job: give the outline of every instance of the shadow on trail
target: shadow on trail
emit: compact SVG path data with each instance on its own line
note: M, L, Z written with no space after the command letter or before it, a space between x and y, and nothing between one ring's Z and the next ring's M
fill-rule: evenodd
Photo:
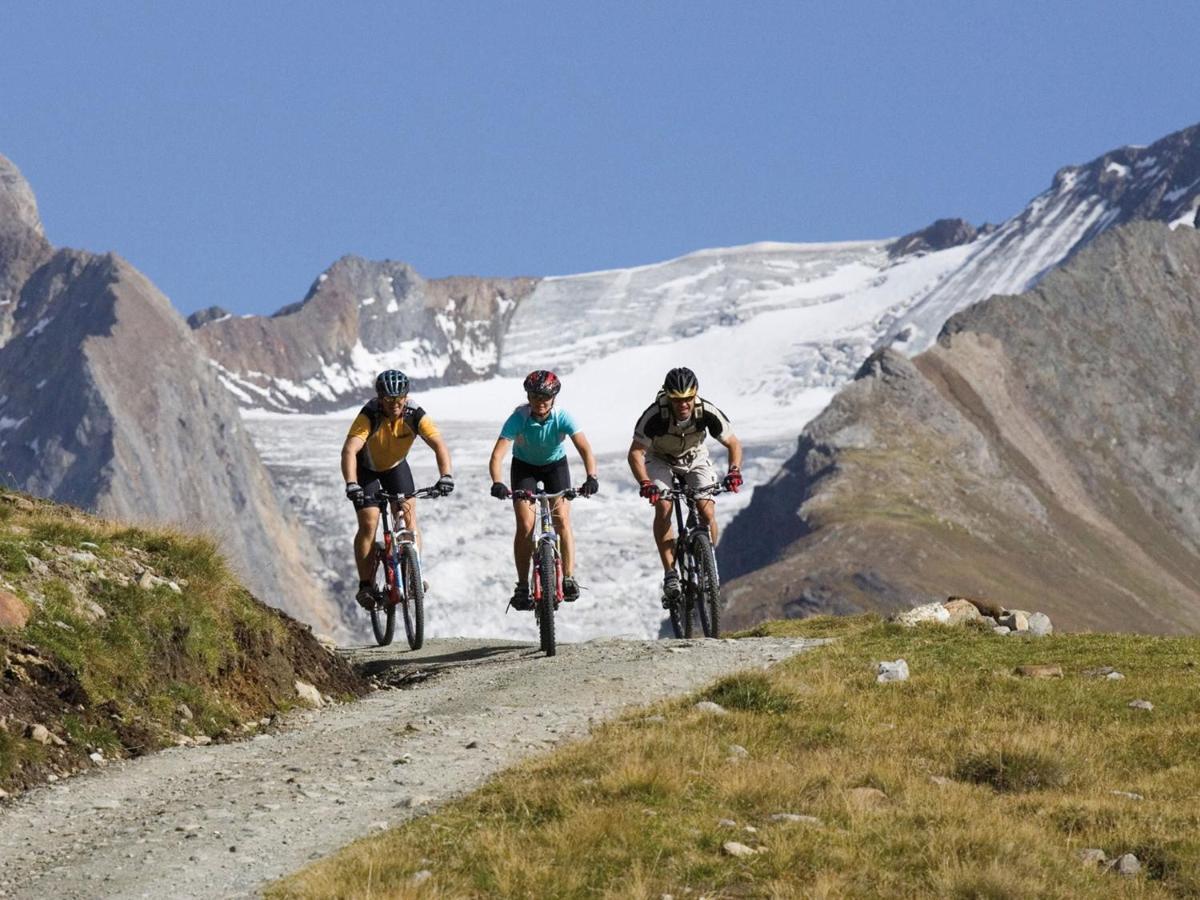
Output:
M490 661L499 658L515 659L524 657L530 650L529 645L508 643L501 645L485 645L439 654L427 654L407 652L375 658L356 658L351 663L364 675L370 677L386 676L396 671L423 670L429 674L436 670Z

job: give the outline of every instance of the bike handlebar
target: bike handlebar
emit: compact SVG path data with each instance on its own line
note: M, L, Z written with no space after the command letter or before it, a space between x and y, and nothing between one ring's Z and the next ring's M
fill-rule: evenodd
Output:
M583 486L579 486L552 493L530 491L526 490L516 490L511 492L511 499L533 501L544 499L553 499L559 497L563 497L569 501L581 496L585 499L589 496L583 493ZM496 498L500 499L510 499L508 498Z
M384 501L403 502L409 499L416 498L430 498L443 496L440 491L436 486L431 486L420 488L411 493L389 493L381 490L375 493L376 500L381 503Z
M675 487L660 491L659 496L663 499L672 499L679 498L696 500L714 496L721 493L732 492L730 489L719 483L701 488Z

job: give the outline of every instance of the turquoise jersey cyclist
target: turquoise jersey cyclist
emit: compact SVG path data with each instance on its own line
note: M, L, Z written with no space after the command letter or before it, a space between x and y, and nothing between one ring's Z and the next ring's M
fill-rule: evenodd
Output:
M562 383L553 372L538 369L527 376L523 384L528 402L516 408L504 423L491 455L489 466L492 496L503 499L511 496L513 490L537 491L539 482L546 493L555 493L571 488L571 481L564 443L569 438L580 454L587 474L581 493L587 497L598 490L595 459L588 441L569 413L554 406ZM531 535L535 525L535 509L532 503L513 500L516 523L513 548L518 581L510 604L517 610L532 609L528 580L532 551ZM560 497L552 500L552 511L560 543L563 566L563 600L574 601L579 597L579 587L573 575L574 544L569 515L569 503ZM510 476L512 490L502 482L501 465L510 445L514 448Z

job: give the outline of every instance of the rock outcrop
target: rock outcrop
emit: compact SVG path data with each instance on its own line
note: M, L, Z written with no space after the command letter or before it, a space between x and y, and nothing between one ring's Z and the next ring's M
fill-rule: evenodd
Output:
M0 348L0 471L8 483L28 492L129 521L168 522L215 534L246 582L261 599L327 631L338 631L338 618L318 582L304 570L306 562L315 558L311 540L279 501L267 473L241 423L239 412L189 328L154 285L122 258L67 249L52 251L42 236L29 186L8 180L0 198L0 279L12 301L4 307L9 338Z
M410 375L416 388L468 382L496 374L502 337L515 306L535 288L535 278L493 279L465 277L425 280L406 264L344 256L318 278L303 301L284 308L271 317L228 317L218 309L204 311L191 319L200 343L220 368L220 378L243 406L289 411L318 412L341 408L358 400L382 368L400 368Z
M911 360L889 350L878 351L802 434L797 453L728 528L719 551L731 627L774 617L870 609L892 612L952 594L993 597L1007 606L1045 610L1061 628L1181 632L1200 628L1200 510L1192 500L1199 489L1200 361L1200 234L1140 221L1105 234L1025 296L992 298L951 318L933 348Z
M12 333L12 321L20 289L29 276L53 251L44 235L34 193L15 165L0 154L0 346L7 342Z

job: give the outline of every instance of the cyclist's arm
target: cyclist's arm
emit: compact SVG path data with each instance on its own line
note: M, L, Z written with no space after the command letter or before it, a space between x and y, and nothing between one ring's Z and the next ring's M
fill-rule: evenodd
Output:
M452 473L450 452L446 443L438 431L431 434L420 433L421 438L434 452L440 476L450 475Z
M636 439L631 444L627 459L634 477L639 483L650 480L645 463L646 447Z
M588 440L582 432L577 432L571 435L571 439L580 455L585 467L585 475L592 477L596 477L597 473L596 463L592 449Z
M727 448L729 460L728 463L730 469L737 467L740 471L742 460L742 446L739 439L734 434L728 434L717 438L718 442Z
M355 435L350 435L345 440L341 454L341 469L344 481L348 483L358 481L357 466L357 453L365 444L365 439Z
M501 467L503 461L507 453L512 441L503 437L498 438L492 451L489 463L489 470L492 483L503 482Z

